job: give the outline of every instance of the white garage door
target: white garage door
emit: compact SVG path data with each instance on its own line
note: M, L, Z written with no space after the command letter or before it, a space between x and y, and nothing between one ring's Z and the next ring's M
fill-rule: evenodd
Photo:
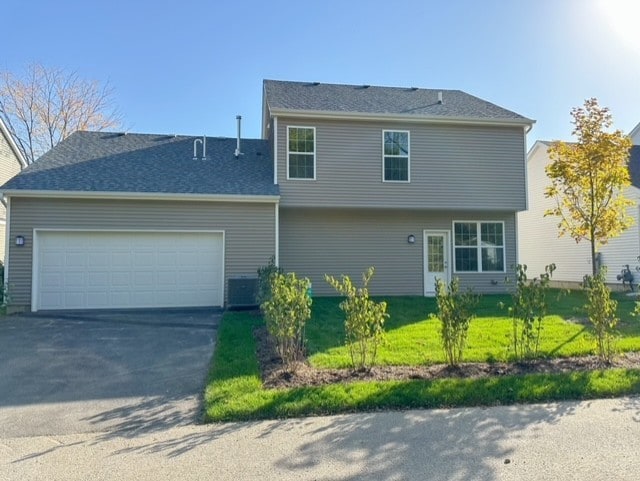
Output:
M219 306L223 305L223 233L125 232L45 232L37 233L34 255L34 310L59 309Z

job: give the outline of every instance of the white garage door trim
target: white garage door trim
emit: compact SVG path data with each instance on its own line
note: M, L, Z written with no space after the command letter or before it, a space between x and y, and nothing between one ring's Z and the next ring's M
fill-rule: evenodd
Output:
M141 234L212 234L220 235L222 244L220 267L220 289L216 301L213 305L218 305L222 306L224 302L225 256L225 251L226 243L224 230L181 230L159 229L69 229L47 228L33 229L32 275L32 284L31 307L32 311L36 312L40 307L40 295L39 291L40 279L40 235L48 233L78 233L97 234L101 233L114 234L122 233ZM157 306L160 307L172 307L170 306Z

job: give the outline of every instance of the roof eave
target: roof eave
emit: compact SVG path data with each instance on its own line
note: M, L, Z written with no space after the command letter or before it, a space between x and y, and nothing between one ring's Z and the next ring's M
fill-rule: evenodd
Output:
M257 203L279 203L280 195L245 195L223 194L167 193L125 192L91 191L25 190L27 189L5 189L0 192L4 197L31 197L97 199L143 200L197 201L203 201Z
M419 116L408 114L368 113L307 110L276 108L270 108L271 115L277 116L279 115L291 117L313 117L321 119L362 120L366 120L373 121L377 120L390 121L399 121L421 123L439 123L458 124L479 125L512 126L531 127L536 121L528 118L514 119L493 119L470 117L438 116Z

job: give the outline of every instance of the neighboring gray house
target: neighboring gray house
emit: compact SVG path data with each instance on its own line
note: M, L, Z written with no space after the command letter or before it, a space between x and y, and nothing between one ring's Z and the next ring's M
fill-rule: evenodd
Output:
M236 158L236 139L206 138L206 159L202 159L202 143L198 137L80 132L72 135L1 189L9 206L11 220L7 278L14 308L32 309L224 305L230 277L253 275L272 256L286 270L312 278L314 295L334 294L323 280L323 274L348 274L357 279L369 265L377 268L370 292L388 295L431 295L436 277L457 277L480 292L503 291L505 274L516 261L516 212L526 209L525 136L533 121L462 92L272 81L264 81L263 140L243 140Z
M532 147L527 156L528 202L528 210L518 214L518 231L520 242L520 262L528 266L528 272L533 276L537 276L544 271L545 264L556 263L556 270L553 274L552 282L557 285L577 286L582 282L585 275L592 274L590 244L586 239L577 244L570 236L558 237L558 218L551 216L545 218L544 213L555 205L555 201L544 197L545 188L551 184L545 172L545 167L551 162L548 152L551 142L538 140ZM628 213L636 222L619 236L611 239L607 244L599 248L600 265L607 267L607 280L609 284L622 286L617 277L628 264L634 275L636 285L640 280L640 273L635 268L640 265L640 209L638 205L640 201L640 123L630 134L634 145L631 149L629 163L632 185L626 189L625 195L637 203L628 208Z
M25 160L4 122L0 118L0 185L4 183L17 174L27 165ZM6 209L4 204L0 204L0 261L4 262L6 235Z

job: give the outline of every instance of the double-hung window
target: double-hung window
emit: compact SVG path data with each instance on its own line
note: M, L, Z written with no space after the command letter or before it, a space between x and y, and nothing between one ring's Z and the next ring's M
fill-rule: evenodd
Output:
M504 222L483 221L481 222L454 222L454 246L455 272L504 272L505 266Z
M315 179L315 159L316 155L315 134L315 127L301 127L289 126L287 132L287 165L288 179Z
M401 131L383 130L383 181L388 182L409 182L410 176L410 152L409 131Z

